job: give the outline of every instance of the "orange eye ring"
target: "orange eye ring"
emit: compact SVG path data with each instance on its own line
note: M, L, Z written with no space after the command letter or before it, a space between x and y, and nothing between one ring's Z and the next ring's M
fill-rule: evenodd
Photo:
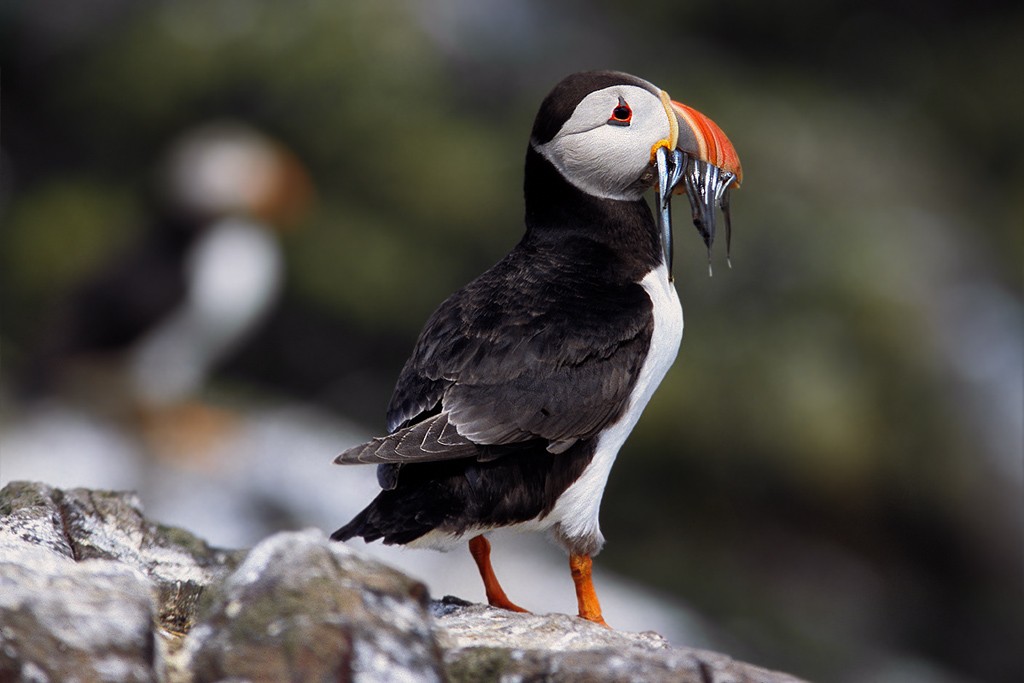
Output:
M630 125L632 114L632 110L621 96L618 99L618 103L612 112L608 122L611 125L626 126Z

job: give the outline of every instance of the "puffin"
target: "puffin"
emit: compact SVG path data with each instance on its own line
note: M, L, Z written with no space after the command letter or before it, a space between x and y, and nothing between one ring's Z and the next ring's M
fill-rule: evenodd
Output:
M592 579L592 559L605 544L598 520L601 500L615 458L676 356L683 334L683 317L672 274L672 194L687 193L695 224L710 252L718 211L723 210L730 233L728 192L742 183L742 168L732 143L712 120L644 79L616 71L587 71L566 76L544 99L532 127L524 165L525 235L503 259L444 301L429 318L397 380L387 412L387 434L346 450L333 461L338 464L376 464L380 493L353 519L330 536L337 542L359 537L367 541L446 550L466 541L481 576L490 606L525 612L505 594L491 565L488 533L500 528L548 533L568 554L580 618L606 625ZM644 196L654 188L654 212Z
M158 166L149 205L149 222L141 227L138 239L73 290L48 327L29 370L25 394L30 398L62 390L86 389L95 397L97 380L103 383L103 396L115 396L115 405L126 403L132 416L141 418L144 425L166 425L175 430L173 416L203 416L195 400L216 365L233 352L261 321L280 294L285 266L277 234L299 223L312 199L312 185L307 172L294 154L274 139L240 121L220 120L189 129L173 141L164 160Z

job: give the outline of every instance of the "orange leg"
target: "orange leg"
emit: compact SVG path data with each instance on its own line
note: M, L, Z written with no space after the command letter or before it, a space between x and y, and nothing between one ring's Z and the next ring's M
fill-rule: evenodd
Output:
M488 602L492 606L516 612L526 612L528 611L511 602L500 585L490 562L490 543L483 535L477 535L469 541L470 552L476 563L483 581Z
M570 554L569 560L570 568L576 591L579 611L579 617L609 627L603 618L600 605L592 581L592 561L590 556Z

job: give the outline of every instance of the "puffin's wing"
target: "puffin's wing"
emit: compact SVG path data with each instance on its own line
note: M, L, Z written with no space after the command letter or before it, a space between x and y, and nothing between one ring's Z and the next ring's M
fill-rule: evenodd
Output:
M542 439L551 453L563 452L579 439L593 436L624 410L648 350L653 329L652 303L638 283L610 284L582 273L569 281L537 287L516 276L515 251L506 260L445 301L428 322L397 383L387 418L393 433L348 450L336 459L337 463L403 463L473 457L488 459L502 454L500 447ZM583 305L581 298L600 303Z
M336 458L335 462L339 464L398 463L433 460L457 459L476 455L479 449L477 444L461 436L448 418L449 414L445 412L425 419L390 435L378 438L347 450Z

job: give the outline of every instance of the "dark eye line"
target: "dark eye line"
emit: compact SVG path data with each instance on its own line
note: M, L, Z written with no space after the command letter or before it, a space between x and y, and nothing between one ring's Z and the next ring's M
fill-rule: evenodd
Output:
M617 106L612 110L612 114L607 123L610 125L625 126L629 126L631 121L632 113L631 109L623 97L619 96Z

